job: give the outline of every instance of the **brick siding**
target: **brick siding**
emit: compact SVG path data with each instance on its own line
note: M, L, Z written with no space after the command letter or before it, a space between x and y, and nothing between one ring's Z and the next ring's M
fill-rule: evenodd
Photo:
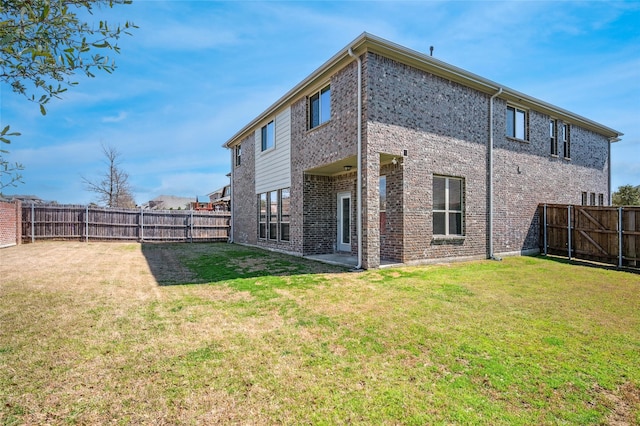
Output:
M22 224L22 214L21 203L20 201L8 202L0 201L0 247L13 246L11 245L21 244Z
M489 225L488 156L490 95L370 52L363 55L363 227L363 267L378 268L381 259L410 263L447 258L486 257L489 253L487 229ZM331 75L331 120L311 130L307 130L307 98L303 95L291 104L291 241L286 243L257 240L257 206L254 181L253 134L242 141L242 166L235 168L234 192L235 222L234 237L237 241L286 251L302 255L328 253L336 251L336 198L338 192L349 191L352 196L352 254L357 254L356 215L356 171L332 176L313 175L309 170L356 156L357 136L357 64L353 62ZM602 194L609 200L608 175L609 142L605 137L571 124L571 159L564 159L562 141L558 141L559 156L550 156L549 116L533 110L529 111L529 141L520 141L506 137L506 101L496 98L494 102L494 253L518 253L538 249L538 220L536 207L540 203L580 203L582 192ZM463 236L444 238L433 235L433 175L461 178L463 182ZM387 176L387 203L382 232L379 205L379 175ZM397 164L381 164L381 155L399 160Z
M241 166L235 166L235 161L232 157L233 171L233 179L232 196L234 225L233 228L233 241L246 244L256 244L257 240L257 198L255 190L255 165L254 134L252 133L241 142L242 153ZM231 150L233 156L233 150Z

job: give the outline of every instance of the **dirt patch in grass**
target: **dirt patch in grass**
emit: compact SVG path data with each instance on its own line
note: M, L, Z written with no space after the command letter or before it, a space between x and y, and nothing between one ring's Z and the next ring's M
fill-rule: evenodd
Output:
M604 397L606 404L612 408L611 414L607 417L607 424L611 426L627 426L640 424L640 387L630 383L624 383L615 393L601 388L598 385L595 390Z

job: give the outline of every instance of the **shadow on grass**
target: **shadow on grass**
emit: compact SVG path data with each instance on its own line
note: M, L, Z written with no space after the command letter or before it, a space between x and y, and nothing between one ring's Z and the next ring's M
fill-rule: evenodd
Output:
M204 283L213 283L239 279L274 276L288 276L310 274L337 273L348 272L347 268L327 264L307 259L269 251L257 248L225 243L142 243L142 251L150 270L159 285L182 285Z
M568 258L551 254L547 255L540 254L535 257L560 263L570 265L584 266L587 267L601 269L616 271L627 272L638 274L640 274L640 268L633 268L625 266L621 267L621 268L616 265L574 258L570 260Z

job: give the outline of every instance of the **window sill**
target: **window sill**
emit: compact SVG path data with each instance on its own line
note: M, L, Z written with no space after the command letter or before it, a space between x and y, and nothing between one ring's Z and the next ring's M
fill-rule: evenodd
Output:
M331 121L332 120L329 120L316 126L312 128L307 129L307 133L313 132L328 125Z
M440 245L449 243L454 244L462 244L465 240L466 236L462 235L434 235L432 239L432 244Z
M556 154L550 154L550 157L554 158L558 158L560 157Z
M273 151L275 151L276 148L275 145L273 146L268 148L264 150L261 150L260 155L264 155L269 153Z
M563 157L563 159L567 161L571 161L571 158L569 157Z
M528 140L526 140L509 136L506 136L507 140L508 140L521 143L529 144L531 142Z

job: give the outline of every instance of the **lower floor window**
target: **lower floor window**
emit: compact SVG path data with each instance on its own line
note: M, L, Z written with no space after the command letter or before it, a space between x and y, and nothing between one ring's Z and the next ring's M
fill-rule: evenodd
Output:
M290 192L289 188L280 190L280 240L285 241L289 241L290 239L289 228L290 230Z
M446 236L451 235L459 236L464 235L463 230L463 180L459 178L435 176L433 178L433 234Z
M290 203L290 191L289 188L258 194L258 238L263 239L285 241L289 241Z

